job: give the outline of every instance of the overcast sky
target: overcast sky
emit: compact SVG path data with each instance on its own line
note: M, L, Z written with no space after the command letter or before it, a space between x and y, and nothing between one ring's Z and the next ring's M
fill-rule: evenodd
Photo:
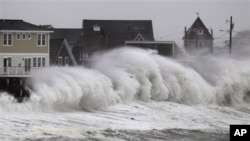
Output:
M173 40L180 44L182 41L181 39L184 33L184 26L190 27L197 17L197 11L207 28L212 28L214 31L214 35L217 40L223 40L229 36L218 30L221 29L225 30L229 29L229 23L226 23L226 20L233 16L233 20L235 24L235 32L245 30L250 30L250 0L0 0L0 19L22 19L26 21L37 25L44 24L49 24L59 28L81 28L83 19L100 19L141 20L152 20L154 31L155 40Z

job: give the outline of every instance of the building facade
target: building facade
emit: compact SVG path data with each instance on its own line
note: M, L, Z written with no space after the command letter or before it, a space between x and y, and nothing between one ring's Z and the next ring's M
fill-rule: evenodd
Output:
M83 33L77 43L74 47L72 51L78 64L85 64L90 61L93 56L97 55L97 51L98 52L110 49L124 46L126 41L154 41L153 29L152 22L151 20L83 20Z
M196 51L200 49L206 49L212 52L213 52L213 39L214 41L213 35L212 28L210 32L209 31L205 25L200 18L201 17L197 17L197 18L194 22L190 28L186 29L186 26L185 29L184 34L185 34L183 38L184 44L184 46L186 50L191 52L192 51Z
M29 91L24 87L26 87L25 83L26 79L32 76L32 73L39 69L50 66L49 65L50 56L49 58L50 46L50 34L53 31L46 30L39 26L34 25L29 23L22 20L9 20L1 19L0 22L0 91L6 91L10 94L12 94L20 103L25 97L29 97Z
M45 30L40 27L26 22L21 20L0 20L0 76L19 76L30 75L33 71L42 67L49 67L49 43L50 35L51 31Z

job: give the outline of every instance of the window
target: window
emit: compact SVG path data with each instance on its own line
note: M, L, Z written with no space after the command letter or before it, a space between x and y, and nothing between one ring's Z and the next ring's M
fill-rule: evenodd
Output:
M203 30L201 29L199 29L198 32L198 34L203 34Z
M43 56L42 61L42 67L45 67L45 58Z
M101 30L100 26L96 24L96 25L93 26L93 31L100 31Z
M81 52L80 55L80 60L86 60L90 58L91 57L91 53L83 52Z
M69 57L65 57L64 60L65 58L65 66L68 66L69 64Z
M200 39L198 42L198 47L201 48L202 48L203 44L203 43Z
M22 33L22 40L26 40L26 34L24 33Z
M6 46L11 46L12 44L12 34L8 33L4 33L6 34L3 34L3 45Z
M41 58L38 58L38 64L37 62L39 68L40 66L41 68Z
M20 33L17 33L16 35L16 39L19 40L21 39L21 37Z
M45 67L46 62L46 58L44 57L33 57L33 67Z
M46 43L45 38L45 34L38 34L37 39L37 45L40 46L45 46Z
M33 67L37 67L37 58L34 57L33 60Z
M11 68L12 63L11 65L12 61L11 57L7 57L9 58L4 58L3 60L4 72L7 73L9 69L10 66Z
M61 66L62 66L62 57L60 57L62 56L58 57L58 65Z
M31 40L31 33L28 33L27 36L28 40Z

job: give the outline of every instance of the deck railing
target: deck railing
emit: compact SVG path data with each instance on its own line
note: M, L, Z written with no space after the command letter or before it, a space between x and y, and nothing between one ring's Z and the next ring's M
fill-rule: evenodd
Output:
M41 69L44 67L17 67L13 66L15 67L0 67L0 76L3 76L1 77L6 76L27 76L31 75L36 71Z

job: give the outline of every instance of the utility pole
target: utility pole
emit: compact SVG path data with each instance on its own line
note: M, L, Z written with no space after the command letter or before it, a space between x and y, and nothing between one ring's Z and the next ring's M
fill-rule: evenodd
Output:
M229 54L233 53L232 52L232 31L234 27L234 25L232 19L232 15L230 18L230 28L229 35L230 33L229 40Z
M185 27L184 31L185 37L184 41L185 39L184 43L184 46L186 50L187 48L187 28Z

